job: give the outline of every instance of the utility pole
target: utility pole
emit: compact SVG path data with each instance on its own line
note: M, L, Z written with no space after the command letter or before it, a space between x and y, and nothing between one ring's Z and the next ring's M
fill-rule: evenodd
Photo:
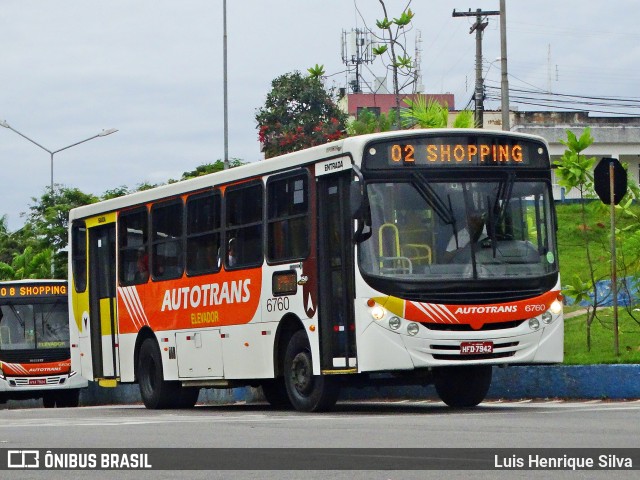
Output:
M467 12L456 12L454 8L452 17L467 17L476 16L476 21L470 29L470 34L475 31L476 35L476 80L474 97L475 103L475 128L483 128L483 106L484 88L482 74L482 34L488 23L485 17L493 15L500 15L500 11L484 11L477 9L474 13L470 10Z
M228 91L227 68L227 13L226 0L223 0L223 106L224 148L224 157L223 164L225 169L229 169L228 146Z
M509 95L507 64L506 13L506 0L500 0L500 26L501 48L501 100L502 130L505 131L510 131Z

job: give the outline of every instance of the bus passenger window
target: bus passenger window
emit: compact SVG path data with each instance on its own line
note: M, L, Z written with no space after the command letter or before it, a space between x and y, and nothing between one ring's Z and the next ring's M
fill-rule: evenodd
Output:
M263 206L263 183L252 183L228 188L225 195L226 229L226 243L225 266L231 268L249 267L262 265L263 259L263 222L262 218ZM233 251L233 265L229 261L229 243L231 239L235 240L230 244Z
M118 241L119 255L119 269L120 283L123 285L131 285L135 284L146 283L149 277L148 266L148 218L146 208L119 214L118 225L119 237ZM145 263L145 258L147 267L144 267Z
M188 275L196 275L216 272L220 269L221 209L220 193L216 191L193 195L188 198L186 216L187 234L186 245L186 267Z
M151 267L154 280L161 280L179 278L183 273L182 260L182 237L183 227L182 223L183 213L183 206L180 200L174 200L166 203L154 205L151 210L152 230L152 250Z
M267 186L267 208L268 216L267 221L268 225L267 252L268 260L272 262L288 261L306 258L309 250L308 207L308 178L306 172L293 176L289 175L269 180Z

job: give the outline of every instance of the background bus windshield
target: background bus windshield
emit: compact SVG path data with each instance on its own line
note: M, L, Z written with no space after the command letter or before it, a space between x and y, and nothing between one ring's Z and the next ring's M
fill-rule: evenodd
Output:
M22 303L12 302L0 305L0 350L21 350L34 349L69 348L69 335L68 312L66 302L60 299L44 303Z
M405 280L431 280L440 282L466 280L530 278L543 276L557 271L556 247L553 243L550 195L547 183L542 181L517 181L514 176L505 176L505 180L449 182L428 182L424 176L415 176L412 180L393 183L368 183L368 191L371 208L373 235L359 246L359 263L363 273L382 278L396 277Z

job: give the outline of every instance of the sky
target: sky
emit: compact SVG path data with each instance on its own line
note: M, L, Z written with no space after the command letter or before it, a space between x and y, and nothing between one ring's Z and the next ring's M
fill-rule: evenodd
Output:
M52 152L115 127L119 132L94 139L54 154L54 183L98 195L123 185L133 188L142 183L163 183L201 165L224 158L223 57L223 1L215 0L0 0L0 119ZM383 17L379 0L227 0L228 103L228 156L250 162L262 160L255 121L256 110L262 107L275 77L318 64L325 66L327 87L345 87L349 76L342 61L342 31L375 26L375 20ZM542 90L580 97L616 96L640 102L640 4L635 0L620 0L610 3L579 0L506 0L509 89ZM468 106L475 79L475 35L468 32L475 18L452 17L452 11L499 10L499 0L414 0L410 6L415 15L406 40L414 58L416 34L419 30L422 81L425 93L454 93L457 110ZM0 127L0 217L5 215L10 232L22 227L33 198L39 198L50 186L50 154L9 129ZM488 86L500 86L500 43L499 16L491 16L483 38L483 75ZM369 80L385 74L383 64L378 60L364 70ZM390 17L398 16L408 1L386 0ZM499 109L499 101L488 101L484 108ZM540 110L537 106L521 104L519 110ZM640 115L640 109L625 109L625 113ZM592 107L609 112L610 107Z

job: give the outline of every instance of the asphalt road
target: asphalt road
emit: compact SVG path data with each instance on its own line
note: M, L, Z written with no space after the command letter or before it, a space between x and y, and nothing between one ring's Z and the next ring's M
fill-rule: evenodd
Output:
M596 401L576 402L560 401L486 402L469 411L454 411L436 401L403 401L399 402L340 402L334 412L315 414L271 410L268 406L240 404L217 406L197 406L194 410L174 411L150 411L141 406L84 407L75 409L7 409L0 411L0 449L115 448L139 449L152 448L340 448L348 452L356 448L384 448L394 455L405 450L411 456L411 448L465 448L470 455L478 448L559 448L560 453L576 448L602 449L638 447L640 442L640 401L614 402ZM343 478L347 479L462 478L475 478L612 478L636 478L637 471L494 471L403 471L402 455L398 455L398 470L364 471L183 471L82 472L76 471L18 471L0 472L1 478L155 478ZM245 464L250 470L252 459L248 457Z

